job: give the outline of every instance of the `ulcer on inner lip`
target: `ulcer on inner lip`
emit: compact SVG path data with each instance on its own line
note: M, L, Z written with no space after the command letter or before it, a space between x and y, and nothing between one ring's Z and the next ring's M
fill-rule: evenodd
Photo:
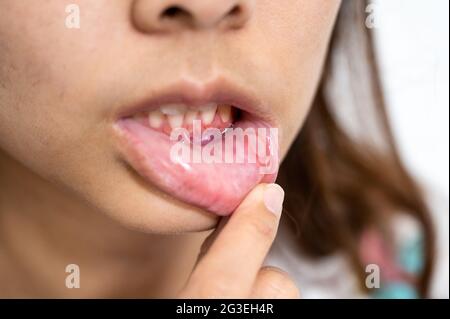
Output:
M200 120L203 128L213 127L221 129L224 129L232 125L232 105L211 103L198 108L192 109L183 104L167 104L162 106L155 110L137 115L138 118L147 125L152 128L169 134L172 129L184 127L189 130L192 128L194 120Z

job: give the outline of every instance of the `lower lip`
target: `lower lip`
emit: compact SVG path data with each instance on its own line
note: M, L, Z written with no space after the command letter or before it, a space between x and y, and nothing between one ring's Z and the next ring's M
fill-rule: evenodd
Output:
M246 148L244 160L238 163L201 163L175 163L171 157L171 149L176 142L170 140L169 136L154 130L131 118L125 118L118 121L116 127L121 140L121 145L127 162L148 182L155 185L161 190L177 199L220 216L226 216L232 213L250 191L259 183L270 183L275 181L278 169L278 144L275 138L267 138L268 148L275 150L271 156L272 163L276 168L270 171L264 169L260 161L248 161L249 152L253 152L253 148ZM248 119L250 120L240 120L234 127L258 129L262 127L269 128L267 124L260 121ZM236 142L235 147L244 147Z

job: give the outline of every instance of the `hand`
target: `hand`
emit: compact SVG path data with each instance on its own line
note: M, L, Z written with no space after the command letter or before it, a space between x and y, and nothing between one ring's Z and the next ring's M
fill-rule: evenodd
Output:
M199 259L185 287L180 294L180 298L299 298L299 292L294 283L284 271L273 267L262 267L263 262L276 235L282 208L284 193L281 187L275 184L261 184L255 187L231 216L223 219L216 230L207 238L202 247Z

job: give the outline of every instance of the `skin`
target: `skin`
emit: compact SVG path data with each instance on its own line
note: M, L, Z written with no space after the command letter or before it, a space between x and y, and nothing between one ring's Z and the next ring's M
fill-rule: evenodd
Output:
M200 0L130 0L113 2L105 0L78 0L81 16L81 29L67 29L64 24L67 15L64 1L50 0L34 5L24 1L0 0L0 198L0 281L8 283L0 287L0 296L150 296L199 296L275 296L298 296L290 279L280 270L261 268L261 264L275 235L278 220L261 204L265 185L257 186L225 226L217 228L209 242L220 242L203 251L205 255L196 265L198 249L218 221L217 217L173 199L142 180L124 162L113 128L118 113L131 103L182 78L201 86L223 77L233 78L236 83L245 85L271 107L280 131L280 154L284 156L299 130L308 111L320 77L328 43L340 1L318 0L245 1L229 0L204 1ZM70 290L64 286L65 265L76 262L82 270L82 288ZM191 15L160 22L160 14L175 2ZM245 255L250 265L248 271L239 271L242 263L228 256ZM226 289L237 275L243 277L241 288ZM227 13L235 4L243 9L233 16ZM247 229L256 229L254 237L246 235ZM230 266L215 270L214 265L222 263Z

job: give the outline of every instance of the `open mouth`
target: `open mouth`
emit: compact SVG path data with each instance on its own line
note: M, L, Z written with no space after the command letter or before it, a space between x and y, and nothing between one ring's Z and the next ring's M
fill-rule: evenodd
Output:
M208 90L197 91L190 86L177 88L152 100L146 102L122 115L116 123L126 161L146 180L173 197L221 216L230 215L253 187L262 182L274 182L278 171L278 137L277 128L261 115L258 115L258 105L240 92L231 87L215 86Z

